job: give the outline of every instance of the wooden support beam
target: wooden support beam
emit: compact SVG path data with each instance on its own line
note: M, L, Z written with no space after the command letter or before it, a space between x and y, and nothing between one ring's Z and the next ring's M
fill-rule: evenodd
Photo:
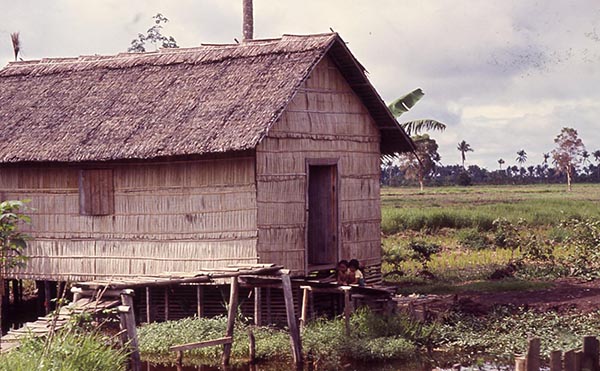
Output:
M254 291L254 324L257 326L261 326L262 322L262 313L261 309L262 295L262 289L259 287L255 287L253 291Z
M577 371L575 361L575 354L576 350L570 350L564 353L564 370L567 371Z
M595 336L585 336L583 339L583 349L582 368L591 371L600 371L599 360L600 344L598 340Z
M249 342L249 363L251 364L255 364L256 362L256 352L255 337L253 332L251 328L248 332Z
M267 313L267 323L265 324L269 325L272 324L272 320L271 305L272 304L271 299L271 289L272 288L268 287L266 289L266 293Z
M558 350L557 350L550 352L550 371L563 371L562 362L562 351Z
M341 288L344 292L344 314L345 326L346 336L350 336L350 319L352 310L351 306L350 293L351 287L349 286L342 286Z
M203 286L198 284L196 287L197 305L197 317L200 318L204 316L203 299L203 294L204 289Z
M235 277L231 277L230 292L230 296L228 312L227 324L226 333L226 337L233 337L235 321L237 310L238 293L239 287L238 276L233 276ZM228 343L223 345L223 349L222 364L225 366L229 366L232 344Z
M164 291L164 303L165 301L164 308L164 320L167 321L169 320L169 286L165 286Z
M540 361L540 338L530 338L528 341L528 347L526 359L526 371L540 371L541 362Z
M137 334L133 299L134 291L130 289L125 289L121 295L121 299L123 306L119 307L122 329L127 329L127 336L131 349L131 353L130 358L132 371L141 371L141 364Z
M526 364L526 358L524 357L515 357L515 371L526 371L525 362Z
M50 281L45 280L44 283L44 291L45 295L44 297L45 301L44 302L45 314L48 315L51 311L51 303L52 297L51 292Z
M295 314L292 289L291 281L289 275L286 274L281 276L287 319L288 326L290 333L290 337L294 362L298 368L303 364L301 341L299 330Z
M301 313L300 324L301 329L303 329L306 324L308 315L309 293L310 295L311 287L309 286L301 286L300 288L303 290L302 303Z
M146 315L146 323L150 323L152 322L151 311L151 289L149 286L145 288L145 295Z

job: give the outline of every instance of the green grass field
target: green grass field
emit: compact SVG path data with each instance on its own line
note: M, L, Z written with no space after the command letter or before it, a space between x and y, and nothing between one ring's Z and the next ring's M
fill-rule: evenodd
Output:
M516 225L521 220L521 233L535 234L539 241L560 241L568 231L559 227L561 221L573 218L585 218L600 219L600 184L575 184L572 192L565 192L565 185L487 186L457 187L433 187L421 192L414 188L382 188L382 225L384 254L399 256L406 255L396 266L390 263L393 259L384 260L384 272L400 269L405 275L388 278L394 281L414 281L423 267L418 260L411 258L407 245L409 241L419 240L439 245L442 251L433 255L426 268L437 277L450 282L467 282L487 278L493 271L522 256L523 251L520 247L513 250L494 246L496 236L494 220L504 218ZM559 257L565 254L565 247L554 243L552 254ZM544 275L543 270L537 269L529 270L536 275Z
M503 217L515 222L522 217L530 226L543 226L553 224L570 217L589 217L600 218L600 185L592 184L576 184L572 192L566 192L563 185L494 186L450 187L440 187L430 188L422 192L412 188L381 188L382 204L382 231L387 235L406 230L420 231L425 228L433 229L450 228L477 228L481 230L490 230L494 219Z

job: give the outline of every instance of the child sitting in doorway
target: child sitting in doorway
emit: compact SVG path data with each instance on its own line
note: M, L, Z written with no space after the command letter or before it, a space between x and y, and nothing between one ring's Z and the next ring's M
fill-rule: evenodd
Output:
M353 259L348 263L349 277L349 284L357 284L362 287L364 287L365 283L364 276L359 267L359 262L357 259Z

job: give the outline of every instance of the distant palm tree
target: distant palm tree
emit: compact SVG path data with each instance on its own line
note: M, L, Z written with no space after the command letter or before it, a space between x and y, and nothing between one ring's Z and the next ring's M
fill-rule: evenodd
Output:
M516 159L517 162L522 165L523 164L527 161L527 155L526 151L522 149L523 150L518 151L517 154L518 155Z
M550 153L543 153L543 159L544 157L543 164L543 165L547 165L548 161L548 159L551 157Z
M502 165L506 162L501 158L496 162L498 162L500 169L501 171L502 169Z
M460 153L461 151L462 166L464 170L464 163L466 159L466 152L474 152L474 151L468 143L464 140L463 140L457 145L457 149Z
M584 150L581 154L582 160L583 158L582 163L584 166L587 163L589 163L589 159L591 155L587 150Z

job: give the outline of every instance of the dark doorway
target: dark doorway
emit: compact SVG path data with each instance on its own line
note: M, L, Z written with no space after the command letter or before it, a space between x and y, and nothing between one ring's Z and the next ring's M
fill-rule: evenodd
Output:
M309 181L308 194L308 215L307 248L308 252L307 263L311 269L321 266L328 266L335 265L338 256L337 239L337 194L336 190L337 180L337 165L308 165L308 177Z

